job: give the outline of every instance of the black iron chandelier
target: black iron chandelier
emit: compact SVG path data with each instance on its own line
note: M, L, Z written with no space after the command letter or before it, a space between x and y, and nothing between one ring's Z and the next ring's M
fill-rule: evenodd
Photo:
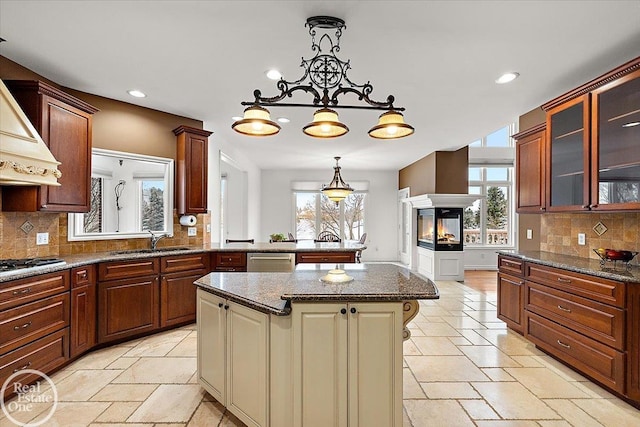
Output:
M345 183L340 174L340 167L338 163L341 157L334 157L336 164L334 168L334 176L331 182L322 186L321 192L338 205L340 201L344 199L351 194L354 190L349 184Z
M414 128L405 122L402 113L406 108L394 106L395 96L389 95L385 101L377 101L369 98L374 88L369 82L360 85L353 83L346 74L351 67L349 60L344 61L335 56L340 50L340 38L346 25L342 19L326 16L317 16L308 18L305 26L309 27L312 43L311 49L316 55L309 59L302 58L301 66L304 70L301 78L295 81L287 81L282 78L276 84L281 93L272 97L263 97L259 88L254 91L254 101L244 101L240 104L246 107L243 118L233 123L232 128L241 134L253 136L268 136L276 134L280 131L280 125L271 120L269 111L266 107L317 107L312 122L303 127L303 132L309 136L321 138L331 138L345 135L349 130L345 124L340 123L335 108L385 110L379 117L378 123L369 130L369 135L374 138L385 139L395 139L414 134ZM308 104L280 102L286 98L291 98L296 91L303 91L313 96L313 102ZM352 94L368 105L338 105L338 96ZM319 30L324 32L316 42L316 35ZM335 30L335 43L330 34L330 30ZM323 43L327 49L323 52L322 47Z

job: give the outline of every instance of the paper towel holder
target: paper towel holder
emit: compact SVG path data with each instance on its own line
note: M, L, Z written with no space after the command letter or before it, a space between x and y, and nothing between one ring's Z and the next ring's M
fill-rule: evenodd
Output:
M181 216L179 221L182 226L192 227L196 225L197 221L197 218L193 215L184 215L182 216Z

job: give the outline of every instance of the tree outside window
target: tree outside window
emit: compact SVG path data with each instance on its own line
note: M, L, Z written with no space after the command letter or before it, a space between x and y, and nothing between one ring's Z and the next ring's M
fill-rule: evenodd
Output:
M140 181L141 195L141 220L142 230L145 231L149 230L152 231L164 229L164 181Z
M315 238L320 232L329 231L339 236L345 240L358 240L364 232L364 211L365 193L353 193L337 205L321 193L310 193L296 192L295 196L296 212L295 216L296 224L296 238L300 240L310 240Z

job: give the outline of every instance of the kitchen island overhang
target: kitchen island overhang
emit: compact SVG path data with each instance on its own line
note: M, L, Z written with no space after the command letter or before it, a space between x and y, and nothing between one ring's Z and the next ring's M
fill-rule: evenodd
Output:
M248 425L259 426L369 425L402 426L402 342L410 336L406 325L419 311L418 299L438 299L439 295L435 283L397 264L365 264L339 265L354 280L347 283L326 283L320 280L333 265L305 265L290 273L211 273L195 281L198 291L197 319L198 331L198 382L215 398Z

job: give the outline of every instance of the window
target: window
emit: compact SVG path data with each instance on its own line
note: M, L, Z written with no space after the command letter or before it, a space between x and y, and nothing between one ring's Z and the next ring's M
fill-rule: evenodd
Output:
M513 167L507 166L485 166L479 167L471 166L469 170L469 193L485 196L464 210L464 242L466 246L486 245L513 246L513 211L511 178L513 174Z
M301 240L313 240L321 231L331 231L345 240L358 240L364 232L365 216L364 209L366 193L352 193L338 205L319 192L294 192L295 204L296 239Z
M139 180L140 210L140 220L141 230L145 231L149 230L156 231L164 229L164 180Z
M515 125L509 125L499 129L488 135L469 144L469 147L511 147L514 145L511 137L509 136L515 133Z
M90 199L91 203L89 212L83 214L83 225L84 233L98 233L102 232L103 226L102 220L103 216L102 208L103 194L103 178L93 177L91 179Z

